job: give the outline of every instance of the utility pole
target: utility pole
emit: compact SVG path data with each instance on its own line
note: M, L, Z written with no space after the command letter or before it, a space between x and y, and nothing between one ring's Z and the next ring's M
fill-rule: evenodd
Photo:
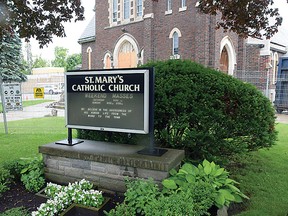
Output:
M6 115L6 110L4 97L3 92L3 83L2 76L0 73L0 91L2 106L3 114L4 126L5 130L5 134L8 134L7 120Z

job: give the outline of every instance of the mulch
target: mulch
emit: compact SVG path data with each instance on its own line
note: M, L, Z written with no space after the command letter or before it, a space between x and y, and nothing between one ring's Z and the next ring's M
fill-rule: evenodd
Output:
M45 199L41 197L37 196L33 193L32 192L28 192L22 184L18 182L13 182L15 183L10 184L10 190L4 192L0 198L0 213L4 212L9 209L19 207L24 207L31 212L37 210L37 208L41 203L45 202Z

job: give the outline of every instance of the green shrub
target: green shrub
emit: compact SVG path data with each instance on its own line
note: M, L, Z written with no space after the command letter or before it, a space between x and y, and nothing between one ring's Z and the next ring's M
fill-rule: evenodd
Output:
M272 146L276 140L275 121L275 116L273 107L269 100L251 84L245 83L230 76L215 70L209 69L199 64L186 60L170 60L168 61L147 63L144 67L155 67L155 139L159 146L181 149L185 149L187 156L192 159L197 160L207 159L214 160L220 157L223 159L234 155L235 154Z
M3 213L0 214L0 216L21 216L19 215L24 216L29 216L30 214L28 210L22 207L17 207L19 208L13 208L8 210Z
M44 170L44 165L42 157L37 157L33 158L23 158L18 162L20 163L22 167L21 174L21 180L27 190L33 192L38 192L45 185Z
M187 156L191 159L199 161L206 159L217 161L226 159L239 153L243 153L265 147L271 147L274 143L276 139L275 122L275 113L272 105L268 99L254 86L236 79L230 76L215 70L207 68L199 64L186 60L169 60L167 61L152 62L142 66L144 67L155 67L155 113L154 126L155 141L158 146L185 150ZM80 138L115 142L134 143L140 142L143 137L134 135L130 139L126 134L106 132L81 130L79 133Z
M9 171L9 170L6 169L2 167L0 167L0 196L1 198L1 194L8 190L9 190L9 184L11 181L12 176Z
M20 164L19 160L13 160L11 161L7 161L3 163L3 168L4 168L10 171L11 175L12 175L14 180L19 181L20 181L21 175L21 170L25 167L21 164Z
M213 162L209 162L204 159L203 163L198 165L197 167L189 163L185 163L179 170L178 172L174 169L170 170L171 177L162 181L164 187L163 192L170 193L180 189L180 190L184 191L191 187L196 186L194 185L199 182L203 182L213 187L214 191L210 191L213 195L213 204L220 208L224 206L230 207L229 206L231 202L242 202L242 198L249 198L241 192L235 185L237 182L229 178L229 173L223 168ZM197 197L199 198L194 200L201 200L203 197ZM197 196L198 192L195 192L196 196Z
M106 215L113 216L143 215L147 216L162 215L198 215L208 215L208 209L212 206L213 202L213 197L212 197L214 189L210 184L203 182L198 182L185 188L184 187L180 190L174 191L170 193L163 193L153 181L152 179L146 180L140 179L136 179L138 180L126 181L127 190L124 195L125 195L124 202L120 204L113 209L108 213L106 211Z
M40 191L40 190L45 184L45 180L43 176L43 171L39 169L34 169L36 170L32 170L26 174L23 174L21 177L21 181L22 181L24 185L27 190L32 192L36 192Z

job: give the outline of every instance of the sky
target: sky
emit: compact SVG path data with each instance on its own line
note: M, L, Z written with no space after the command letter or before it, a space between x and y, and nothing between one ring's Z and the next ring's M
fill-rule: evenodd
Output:
M95 12L93 10L95 4L95 0L82 0L82 4L85 9L84 15L86 20L81 21L68 23L64 23L66 34L67 37L63 38L53 37L53 43L47 44L49 45L40 50L39 45L36 40L31 40L31 48L33 57L40 56L45 59L50 61L54 59L54 47L58 46L66 48L69 50L69 55L76 53L81 53L81 46L77 42L86 27L91 19L92 19ZM286 0L274 0L274 7L278 7L281 15L284 19L281 27L279 29L279 33L273 38L279 43L285 43L288 47L288 4ZM24 48L24 43L23 46Z
M39 48L39 45L37 41L33 39L30 42L31 46L32 56L34 58L40 55L43 59L50 60L50 61L54 59L54 48L57 46L63 47L68 49L69 51L69 55L76 53L81 53L81 45L77 42L86 27L91 19L92 19L95 12L93 10L95 4L95 0L82 0L82 6L83 4L85 10L84 12L85 20L81 21L77 21L76 23L73 21L69 23L69 22L63 24L65 29L66 35L66 37L62 38L57 37L53 37L53 43L50 43L42 49ZM24 50L25 45L24 42L22 46Z

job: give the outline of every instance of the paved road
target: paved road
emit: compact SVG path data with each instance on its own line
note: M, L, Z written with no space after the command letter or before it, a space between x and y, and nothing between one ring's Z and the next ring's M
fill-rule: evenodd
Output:
M52 116L52 112L53 108L47 108L45 107L52 103L50 102L47 102L43 103L23 108L23 111L10 111L6 113L6 115L7 121L22 120L22 119L35 118L45 117ZM64 110L62 109L57 109L57 116L64 116L65 114ZM1 112L0 117L0 122L3 122L3 115Z

